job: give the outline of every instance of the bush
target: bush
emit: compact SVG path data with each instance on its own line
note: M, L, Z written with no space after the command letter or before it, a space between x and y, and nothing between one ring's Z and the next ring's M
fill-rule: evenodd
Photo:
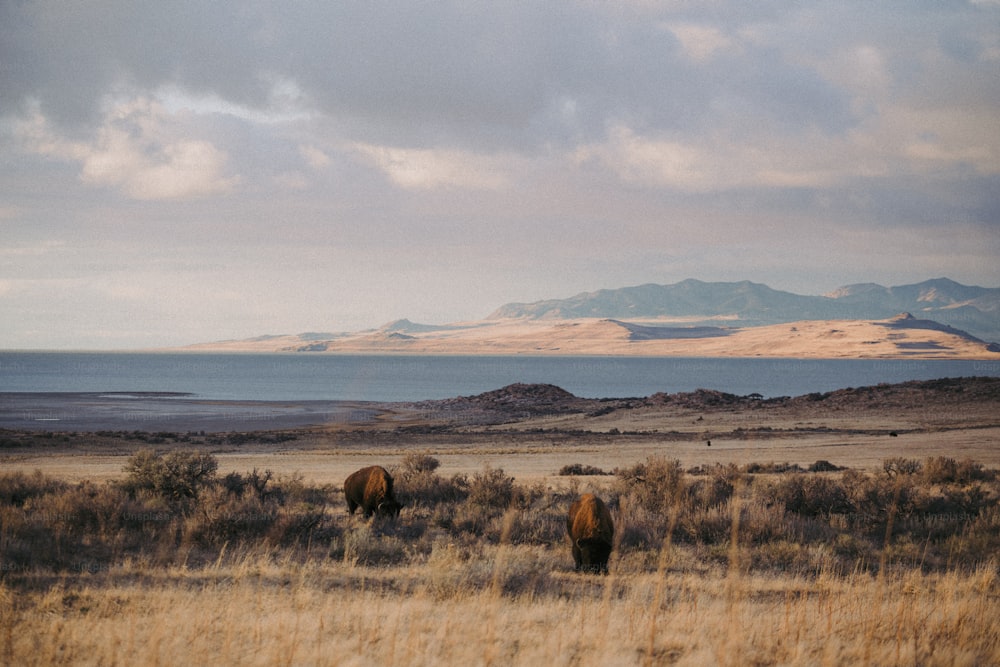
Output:
M885 474L891 477L902 476L910 476L918 474L922 468L922 464L916 460L899 457L892 457L883 461L883 470Z
M189 520L187 532L188 538L204 545L221 546L228 542L253 541L266 535L276 520L278 509L275 505L262 502L255 497L241 498L214 496L210 498L206 495L207 505L199 515Z
M403 470L396 476L394 484L394 493L403 504L410 507L435 507L440 505L463 502L469 496L469 482L465 475L457 474L448 479L444 479L433 471L437 466L430 468L423 466L408 466L404 464Z
M752 474L779 474L793 472L802 472L802 468L798 464L794 464L786 462L778 463L772 461L768 463L749 463L744 468L745 472Z
M19 471L0 476L0 504L22 507L29 499L65 490L68 485L60 481L45 476L37 469L31 476Z
M538 545L559 544L566 534L566 509L571 501L557 496L552 496L541 499L522 510L508 510L507 514L499 518L500 524L498 528L500 541L516 544L534 544Z
M180 450L161 455L152 450L143 450L131 457L122 470L128 475L124 486L132 495L141 490L153 491L172 501L179 501L196 498L199 491L213 481L218 465L217 461L212 455Z
M611 474L598 467L576 463L563 466L558 473L559 476L601 476Z
M503 469L491 467L487 465L482 472L475 473L469 485L467 503L490 512L502 512L514 501L514 478L505 474Z
M700 473L706 478L700 478L689 484L686 490L689 502L702 507L711 507L725 502L734 494L737 484L749 482L746 476L733 464L725 465L717 464L712 466L701 469Z
M834 513L840 514L850 512L852 508L845 490L839 480L826 477L803 474L796 474L778 481L771 489L771 494L776 501L782 504L785 510L801 516L813 517L828 516Z
M399 538L389 535L384 535L375 530L371 524L362 523L353 526L343 534L343 557L346 562L362 565L389 565L398 564L404 561L407 555L405 545Z
M656 456L648 458L645 462L624 470L618 470L615 490L619 496L629 496L632 504L652 512L667 513L671 507L680 501L686 487L684 472L679 460L669 460Z
M958 464L955 459L949 457L939 456L937 457L929 457L926 461L923 467L923 475L927 483L934 484L947 484L956 482L958 477Z
M542 563L555 551L566 557L565 515L581 484L573 481L570 491L551 491L541 484L519 484L502 470L488 467L471 476L439 477L431 457L414 456L398 472L396 492L412 509L402 521L360 522L327 510L336 494L331 487L306 484L301 477L275 478L268 470L216 477L213 457L183 452L162 455L147 451L130 458L124 482L68 484L38 474L0 473L0 577L31 568L62 570L101 567L131 559L162 564L215 562L225 553L245 553L253 547L297 557L334 557L364 565L400 564L423 558L442 558L444 546L471 559L461 567L481 567L472 554L486 554L502 544L539 554ZM601 492L615 516L616 548L629 566L654 569L666 538L672 540L688 558L760 569L789 568L804 572L867 570L899 562L920 564L927 569L972 566L1000 551L1000 488L994 472L970 461L931 459L918 466L905 459L888 461L877 474L850 470L835 474L788 473L757 478L736 465L710 465L685 474L677 461L653 456L642 463L617 472L610 489ZM533 572L517 573L515 590L532 590ZM732 550L733 527L738 527L737 551Z
M960 461L947 457L941 456L937 457L931 457L926 460L923 467L923 476L928 484L947 484L951 483L966 484L978 481L989 481L995 479L995 474L986 470L982 464L966 459Z
M413 474L432 473L437 470L440 465L439 460L427 454L409 453L403 457L402 464L403 474Z

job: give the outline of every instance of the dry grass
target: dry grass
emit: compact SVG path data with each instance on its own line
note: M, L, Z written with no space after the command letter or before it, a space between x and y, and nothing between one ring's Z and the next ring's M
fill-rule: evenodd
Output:
M341 561L285 561L262 554L236 555L208 568L153 568L129 562L100 572L58 577L30 576L0 586L0 661L6 664L435 665L631 665L635 664L806 665L980 665L1000 662L1000 631L995 624L999 587L995 567L983 567L968 573L921 574L904 570L873 579L867 575L817 577L728 575L719 570L646 572L619 561L609 577L571 574L548 549L495 545L472 559L443 544L425 562L396 567L368 567Z
M516 483L503 469L487 467L472 475L441 476L434 456L410 453L397 470L397 491L407 505L398 522L366 521L346 515L338 489L257 471L215 478L211 459L198 454L141 454L130 459L128 476L112 484L72 483L41 475L0 475L0 664L524 665L711 664L736 665L957 665L1000 664L998 546L1000 539L1000 486L996 472L969 461L886 459L880 471L803 472L785 464L721 465L685 470L678 460L651 457L608 478L570 480L565 490ZM609 576L575 574L565 533L565 513L574 494L595 483L614 510L617 542Z

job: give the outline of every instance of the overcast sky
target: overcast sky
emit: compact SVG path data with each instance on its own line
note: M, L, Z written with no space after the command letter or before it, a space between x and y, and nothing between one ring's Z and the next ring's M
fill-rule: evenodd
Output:
M806 2L761 1L389 2L146 0L0 1L0 348L140 348L281 333L358 330L401 318L436 324L482 318L500 305L651 282L750 280L801 294L822 294L849 283L908 284L943 275L967 284L1000 287L1000 3L994 1Z

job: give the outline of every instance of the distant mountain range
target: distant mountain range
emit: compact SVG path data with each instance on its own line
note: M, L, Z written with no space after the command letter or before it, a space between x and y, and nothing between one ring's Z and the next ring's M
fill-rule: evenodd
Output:
M570 298L504 305L489 315L487 320L514 319L558 319L607 318L640 322L644 320L683 320L690 326L728 325L745 327L777 324L806 320L886 319L903 312L912 313L916 318L933 320L964 331L987 341L1000 341L1000 289L963 285L947 278L939 278L915 284L891 287L868 283L849 285L822 296L807 296L773 289L765 285L748 281L734 282L707 282L691 279L668 285L651 284L581 293Z
M585 293L566 299L506 304L482 320L434 325L399 319L375 329L351 332L286 334L191 345L183 349L210 351L344 353L379 354L542 354L718 357L1000 359L1000 288L969 287L944 278L891 288L870 284L849 285L824 296L802 296L747 281L732 283L687 280L671 285L645 285Z

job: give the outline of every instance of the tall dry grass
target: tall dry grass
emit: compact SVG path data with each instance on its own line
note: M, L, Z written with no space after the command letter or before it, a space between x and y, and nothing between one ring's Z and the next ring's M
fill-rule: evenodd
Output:
M1000 632L995 623L999 590L995 568L927 575L915 571L895 572L873 580L868 574L807 578L777 574L727 576L722 570L646 572L620 568L609 576L578 575L553 567L549 549L503 545L489 547L472 559L444 544L423 563L373 568L340 561L288 561L257 554L239 555L211 568L153 568L127 563L102 572L50 579L38 576L0 586L0 663L11 664L430 665L631 665L635 664L804 665L982 665L1000 662Z
M653 458L610 476L580 477L568 492L520 484L496 468L470 476L440 477L432 458L413 455L396 471L397 491L407 505L397 522L348 517L339 491L257 471L216 479L211 461L194 454L144 454L131 460L124 480L111 484L67 484L42 475L0 475L0 664L181 664L348 665L411 664L563 665L668 664L912 665L1000 664L1000 630L995 622L1000 594L996 556L1000 533L997 474L967 461L887 461L880 472L807 472L778 465L722 466L686 471L675 461ZM575 574L565 532L565 513L576 492L597 489L612 507L618 527L609 576Z

